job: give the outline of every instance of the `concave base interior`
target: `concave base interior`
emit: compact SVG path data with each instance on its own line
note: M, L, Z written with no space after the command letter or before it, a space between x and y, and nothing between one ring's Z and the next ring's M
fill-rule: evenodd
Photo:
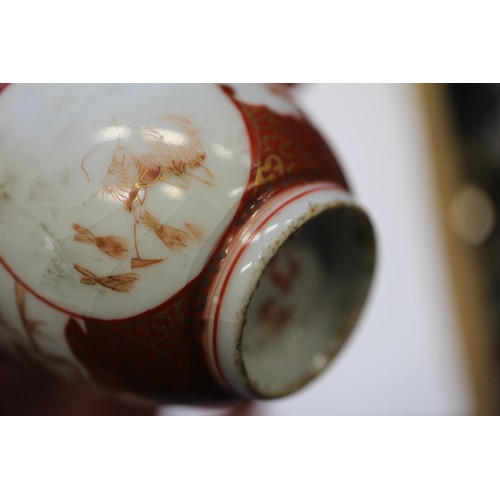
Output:
M329 208L310 219L289 237L279 248L263 271L258 285L250 300L242 336L243 361L251 391L259 397L268 398L283 396L300 388L322 371L338 351L351 331L365 300L373 272L374 256L374 239L372 227L366 215L359 209L346 204Z

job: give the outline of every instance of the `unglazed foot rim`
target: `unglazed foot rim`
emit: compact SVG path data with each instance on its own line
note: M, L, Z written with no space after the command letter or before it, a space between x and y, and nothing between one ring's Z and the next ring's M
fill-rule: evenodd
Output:
M226 389L243 397L267 399L282 397L297 391L319 375L335 357L351 333L366 300L374 272L375 244L373 228L366 213L356 205L351 196L332 183L315 183L290 189L259 210L250 224L242 230L229 252L213 291L212 302L208 308L206 334L206 351L213 374ZM293 253L305 270L294 284L287 283L294 278ZM331 259L325 245L336 255L337 264L328 263ZM259 346L263 340L268 343L259 355ZM333 299L331 308L325 296ZM280 317L285 320L284 326L280 326ZM327 267L320 270L320 262ZM332 315L327 319L322 314Z

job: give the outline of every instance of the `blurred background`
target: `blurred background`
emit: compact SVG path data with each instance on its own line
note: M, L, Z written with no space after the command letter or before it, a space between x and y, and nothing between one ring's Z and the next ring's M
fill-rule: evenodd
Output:
M0 363L0 413L111 414L209 415L215 414L264 415L453 415L500 414L500 230L497 216L500 199L500 86L489 84L460 85L380 84L298 84L290 90L336 152L361 205L371 214L378 237L378 261L377 272L368 304L351 338L328 370L306 388L294 395L280 400L217 408L167 406L157 409L136 404L118 405L96 394L41 381L30 385L28 372L3 373ZM9 402L7 394L16 394L17 401ZM48 387L53 395L47 400ZM46 401L53 401L52 410Z

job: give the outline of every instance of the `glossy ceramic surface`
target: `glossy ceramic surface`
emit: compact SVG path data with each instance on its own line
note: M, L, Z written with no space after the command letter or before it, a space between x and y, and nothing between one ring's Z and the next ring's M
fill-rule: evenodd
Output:
M12 85L3 88L0 98L0 342L4 349L20 353L55 371L83 379L117 393L129 392L164 401L196 401L237 397L274 397L293 391L321 371L345 339L364 301L373 267L373 234L368 220L349 195L347 184L331 151L281 87L253 85L137 85L115 84L83 85ZM357 216L330 229L362 235L348 243L360 260L345 266L363 270L360 279L338 281L349 296L348 312L328 305L339 291L322 278L327 266L318 256L328 242L283 245L297 229L323 211L346 208ZM315 340L284 342L298 327L322 332ZM304 289L325 298L319 311L315 311L313 301L300 298ZM268 347L254 349L267 337L274 339ZM326 311L335 310L339 326ZM325 222L316 231L331 232ZM290 355L279 356L285 343ZM271 260L282 270L272 272ZM314 321L302 320L312 314Z

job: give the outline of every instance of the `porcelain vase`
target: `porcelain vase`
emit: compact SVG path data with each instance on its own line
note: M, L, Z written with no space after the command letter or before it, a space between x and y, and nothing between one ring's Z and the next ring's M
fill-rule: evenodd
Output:
M299 390L326 368L351 333L367 296L374 268L375 242L370 218L354 199L346 179L330 147L295 104L285 88L278 85L94 84L10 84L0 89L0 348L67 377L77 378L116 394L133 394L159 402L203 403L243 398L276 398Z

